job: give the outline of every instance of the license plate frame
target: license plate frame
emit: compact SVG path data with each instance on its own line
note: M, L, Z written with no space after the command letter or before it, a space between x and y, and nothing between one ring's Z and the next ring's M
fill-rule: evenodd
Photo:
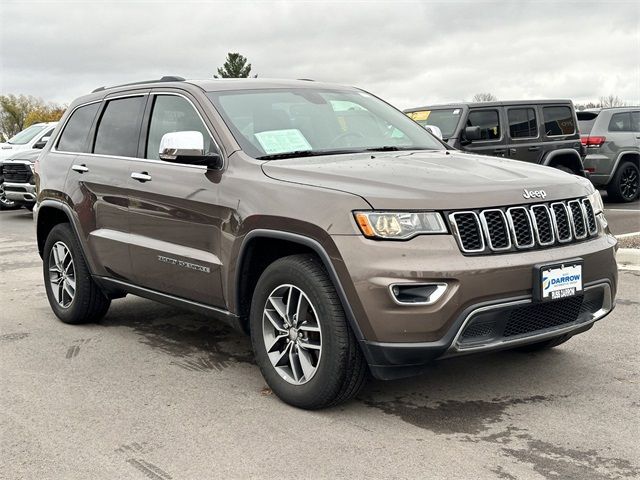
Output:
M584 262L582 258L573 258L559 262L534 265L533 278L533 300L539 302L548 302L576 296L583 292L584 288L583 276ZM561 283L553 285L552 281L562 276L574 277L579 274L579 280L574 279L570 280L563 286ZM548 281L547 285L544 284Z

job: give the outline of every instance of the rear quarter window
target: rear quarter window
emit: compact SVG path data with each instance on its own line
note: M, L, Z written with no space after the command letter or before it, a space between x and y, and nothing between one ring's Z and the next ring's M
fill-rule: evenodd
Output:
M570 135L576 132L576 127L571 108L567 106L550 106L546 107L543 107L543 114L546 136L559 136Z
M88 105L77 108L71 115L64 128L57 145L57 149L61 151L72 152L84 152L90 130L100 104L100 102Z

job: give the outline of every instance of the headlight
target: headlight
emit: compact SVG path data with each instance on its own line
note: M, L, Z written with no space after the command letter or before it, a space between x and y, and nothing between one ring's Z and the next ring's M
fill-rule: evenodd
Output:
M594 214L597 215L598 213L602 213L604 211L604 207L602 198L598 190L596 189L592 194L588 195L588 198L594 210Z
M362 211L353 213L359 227L364 235L369 238L388 239L407 239L420 234L432 234L447 233L447 228L440 214L436 212L398 212L376 211Z

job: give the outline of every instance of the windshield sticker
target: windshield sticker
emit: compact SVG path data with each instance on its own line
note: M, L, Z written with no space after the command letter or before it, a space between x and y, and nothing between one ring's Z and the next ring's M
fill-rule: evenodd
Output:
M274 154L312 150L312 148L308 141L298 129L287 129L283 130L276 130L260 132L254 134L266 154Z
M452 113L454 115L459 115L460 113L460 109L454 109Z
M415 121L423 121L427 120L431 112L432 111L418 111L414 112L411 112L408 114L410 118L414 120Z

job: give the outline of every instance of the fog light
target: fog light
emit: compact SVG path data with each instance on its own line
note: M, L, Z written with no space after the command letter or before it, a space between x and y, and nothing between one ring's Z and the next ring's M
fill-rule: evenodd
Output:
M394 284L390 286L390 292L395 303L402 305L430 305L438 301L442 296L446 290L448 284L442 283L426 283L422 284L414 283L408 283L406 284Z

